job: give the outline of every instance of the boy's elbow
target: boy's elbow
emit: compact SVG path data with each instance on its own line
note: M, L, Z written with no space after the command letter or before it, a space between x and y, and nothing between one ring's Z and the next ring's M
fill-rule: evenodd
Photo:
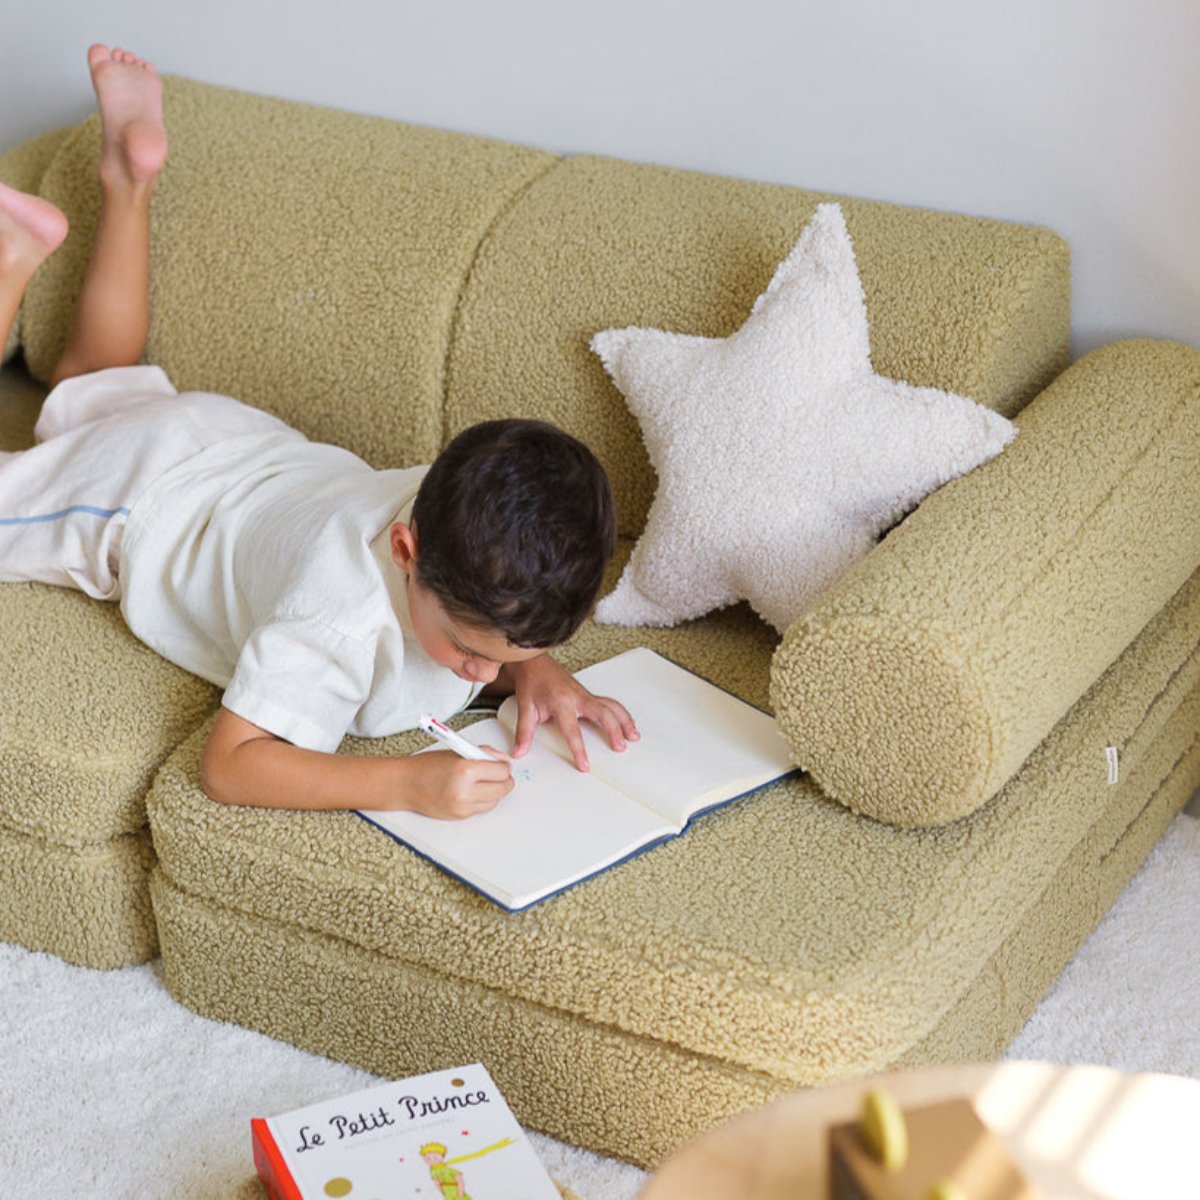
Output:
M253 779L254 755L246 756L253 742L260 738L275 739L256 726L222 707L218 712L204 745L200 763L200 780L202 789L209 798L219 803L229 805L253 804Z
M221 753L210 738L203 751L200 764L200 779L202 790L210 799L222 804L237 804L237 800L227 756Z

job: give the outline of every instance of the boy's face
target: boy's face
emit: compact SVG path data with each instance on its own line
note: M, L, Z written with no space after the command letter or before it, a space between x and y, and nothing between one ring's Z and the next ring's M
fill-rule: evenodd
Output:
M494 682L503 664L531 660L543 654L543 650L514 646L501 632L467 624L450 616L438 598L418 581L415 575L416 541L412 530L398 522L391 529L392 558L406 574L410 617L414 635L424 651L432 660L468 682L486 684Z

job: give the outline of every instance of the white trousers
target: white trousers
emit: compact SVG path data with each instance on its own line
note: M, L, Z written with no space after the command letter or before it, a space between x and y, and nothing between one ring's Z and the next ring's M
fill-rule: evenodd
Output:
M0 453L0 582L34 581L75 588L102 600L120 600L118 571L121 537L129 510L147 485L166 471L223 437L281 426L272 416L224 397L192 392L180 397L160 367L140 366L109 369L65 380L47 396L34 432L35 446L23 451Z

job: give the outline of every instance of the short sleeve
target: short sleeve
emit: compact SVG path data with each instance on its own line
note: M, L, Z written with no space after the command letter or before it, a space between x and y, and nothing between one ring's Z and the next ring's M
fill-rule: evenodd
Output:
M253 724L302 748L335 752L370 692L374 658L371 647L314 619L283 619L257 627L242 646L233 677L223 697L223 706Z

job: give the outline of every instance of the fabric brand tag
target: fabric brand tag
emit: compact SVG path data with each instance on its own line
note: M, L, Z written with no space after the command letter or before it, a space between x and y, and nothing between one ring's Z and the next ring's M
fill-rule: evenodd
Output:
M1104 749L1107 763L1108 779L1108 784L1113 785L1118 782L1119 774L1118 748L1114 746L1109 746Z

